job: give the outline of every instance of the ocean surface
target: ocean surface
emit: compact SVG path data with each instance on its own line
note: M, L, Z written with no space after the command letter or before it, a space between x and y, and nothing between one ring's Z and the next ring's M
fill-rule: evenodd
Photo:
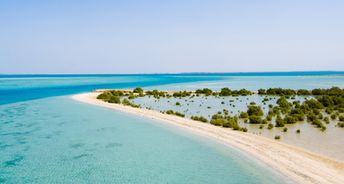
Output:
M221 87L244 88L255 90L266 86L271 87L311 88L318 87L344 86L344 75L340 72L310 72L285 73L189 74L124 75L0 75L0 183L291 183L286 178L249 155L233 148L228 148L213 141L152 120L78 102L72 100L69 95L101 88L130 88L138 86L153 89L192 89L205 86L216 89Z

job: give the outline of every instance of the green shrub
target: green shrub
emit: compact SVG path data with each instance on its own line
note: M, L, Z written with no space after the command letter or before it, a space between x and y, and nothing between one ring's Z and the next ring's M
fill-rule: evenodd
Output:
M123 98L122 104L125 105L129 105L127 106L131 105L131 102L129 100L125 98L124 100Z
M118 104L121 103L120 98L119 96L111 96L109 100L107 101L110 103L114 103Z
M266 118L266 120L270 122L272 120L272 116L271 115L267 115Z
M305 117L305 115L303 114L291 114L291 118L292 117L297 121L304 121Z
M161 97L166 97L166 95L167 97L166 92L155 90L151 91L146 91L146 95L153 96L155 98L159 99Z
M181 117L185 117L185 114L178 112L176 112L172 110L168 110L167 109L166 114L180 116Z
M216 126L222 126L225 122L225 120L223 119L213 119L209 122L212 124Z
M324 117L324 121L327 125L328 123L329 125L330 121L328 117Z
M258 92L259 95L263 95L266 94L266 90L264 89L259 89Z
M123 91L113 90L108 92L111 93L112 96L123 96L124 95Z
M262 122L262 118L260 116L252 115L250 117L249 115L249 120L250 124L261 124Z
M144 91L142 88L138 87L134 89L133 92L136 93L142 94Z
M248 113L246 112L241 112L239 116L239 118L246 119L244 118L248 118Z
M339 117L339 121L344 121L344 116L342 115L340 116Z
M166 114L174 114L174 111L172 110L168 110L167 109Z
M311 99L307 100L304 102L309 108L314 109L322 109L323 107L323 106L320 102L315 99Z
M297 91L297 95L311 95L311 92L308 90L304 89L300 89Z
M292 116L285 116L284 121L285 124L295 124L297 122L296 118L295 118Z
M276 118L275 123L277 128L278 127L284 127L285 126L284 123L283 119L281 118L282 117L278 115Z
M283 95L282 97L280 97L277 101L277 103L281 109L288 109L292 106Z
M113 95L109 92L103 92L105 93L101 93L101 94L97 96L97 99L100 99L104 101L108 101L112 96Z
M213 93L211 89L207 88L202 88L204 89L197 89L195 93L198 94L205 94L207 96L211 95Z
M326 128L320 120L316 119L313 121L312 120L312 125L314 125L318 128L321 128L322 131L326 130Z
M331 117L332 120L336 120L337 119L337 115L336 114L332 114Z
M232 95L232 91L228 88L222 88L219 94L221 96L228 96Z
M223 127L226 128L231 128L234 126L228 121L224 120L222 124Z
M180 91L178 92L174 92L172 96L175 97L186 97L191 95L193 93L191 92L184 91Z
M317 119L316 115L312 113L311 113L307 115L307 121L311 122Z
M344 122L338 122L337 125L338 127L343 128L344 128Z
M212 119L223 119L223 116L222 115L217 113L218 114L214 114L212 117Z
M320 115L321 113L319 109L313 109L313 113L316 115Z
M235 130L240 130L241 128L238 123L238 119L237 117L233 117L227 116L225 117L226 119L225 121L222 125L223 127L232 128Z
M268 88L270 89L267 89L265 94L270 95L278 95L282 96L285 95L295 95L296 93L297 92L291 89L274 88Z
M181 117L185 117L185 114L179 112L175 112L175 115Z
M202 116L191 116L191 119L197 121L204 122L204 123L208 122L208 119Z
M249 116L253 116L251 115L258 116L262 116L263 114L263 112L260 106L251 105L247 107L249 108L248 109L247 112Z
M240 129L242 130L240 131L246 132L249 130L245 127Z
M333 109L331 108L326 108L325 112L328 114L332 114L333 113Z
M128 106L130 106L135 108L139 108L142 106L138 105L137 105L131 102L126 98L122 100L122 104Z

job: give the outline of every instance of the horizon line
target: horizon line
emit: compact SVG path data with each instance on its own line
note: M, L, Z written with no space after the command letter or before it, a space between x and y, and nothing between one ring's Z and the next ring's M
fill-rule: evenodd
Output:
M314 73L318 72L323 73L344 73L344 71L328 70L307 70L303 71L260 71L252 72L254 71L246 72L166 72L158 73L160 72L154 73L0 73L0 75L4 76L7 75L55 75L171 75L190 74L250 74L269 73Z

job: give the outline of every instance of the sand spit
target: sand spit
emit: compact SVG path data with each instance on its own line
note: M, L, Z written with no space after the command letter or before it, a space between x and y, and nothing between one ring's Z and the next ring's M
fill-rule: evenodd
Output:
M82 102L105 107L157 120L164 123L167 123L184 128L195 133L215 139L225 145L233 146L241 150L254 156L267 164L286 176L298 183L335 184L344 184L344 162L334 160L308 151L301 148L289 145L257 135L214 126L210 124L202 123L188 119L166 114L151 110L130 107L119 104L113 104L101 101L96 99L97 95L101 92L97 92L85 93L72 96L73 99Z

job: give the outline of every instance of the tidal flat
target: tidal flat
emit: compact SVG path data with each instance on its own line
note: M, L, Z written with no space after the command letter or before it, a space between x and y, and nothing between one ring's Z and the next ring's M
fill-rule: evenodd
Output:
M341 108L334 109L329 107L320 107L314 110L317 118L321 120L321 125L314 124L310 119L315 114L312 112L300 112L298 119L291 122L285 122L290 117L294 117L295 112L292 116L290 111L302 110L305 104L317 101L318 95L312 95L309 89L310 93L306 95L278 95L260 94L248 91L243 95L238 94L230 95L213 94L213 91L208 94L196 93L196 91L164 91L167 95L156 95L152 94L138 95L137 96L128 94L121 97L122 101L128 99L131 103L143 108L171 114L176 113L180 116L190 119L196 119L201 116L204 120L204 123L211 123L215 115L232 117L237 119L238 126L246 130L251 133L259 135L272 139L277 139L282 142L299 147L339 160L344 160L344 148L340 146L344 144L343 134L344 130L341 126L343 113ZM251 106L259 107L263 113L260 122L251 122L250 117L241 117L242 112L246 113ZM284 110L279 103L282 98L290 107ZM284 120L283 125L276 124L276 120L279 115ZM301 108L296 108L297 104ZM279 112L272 113L274 110ZM328 109L332 109L330 113Z

